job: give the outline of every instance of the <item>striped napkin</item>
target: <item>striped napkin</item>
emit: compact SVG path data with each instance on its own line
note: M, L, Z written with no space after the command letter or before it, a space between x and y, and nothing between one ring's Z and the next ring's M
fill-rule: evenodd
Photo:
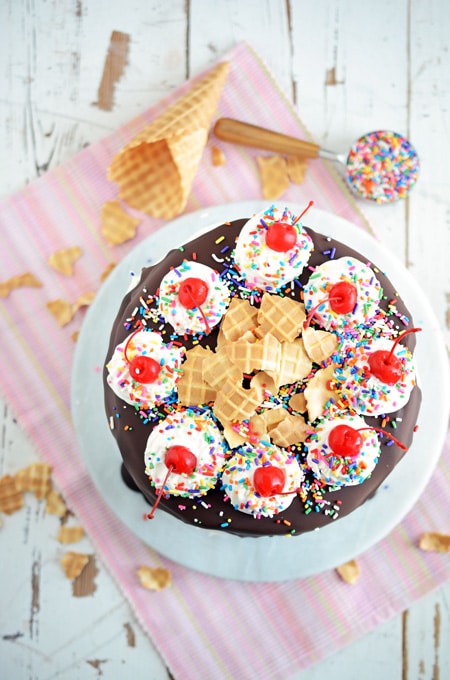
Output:
M99 221L102 204L116 197L116 187L106 180L106 170L115 152L145 125L193 85L189 81L161 103L0 203L0 225L2 236L0 283L28 271L41 280L42 288L19 288L0 300L0 334L2 357L0 387L24 430L29 434L40 457L54 467L53 477L69 505L83 523L99 554L176 679L263 678L284 679L339 649L447 580L450 575L448 556L418 551L416 544L421 531L442 529L439 519L450 515L450 452L448 446L425 493L407 518L384 540L359 558L363 575L355 586L344 584L334 571L308 578L278 583L242 583L200 574L166 560L147 547L117 519L98 494L82 462L71 422L69 396L74 345L73 334L80 328L84 310L78 310L70 323L60 328L46 306L57 297L73 304L83 296L100 288L100 274L162 225L163 221L144 217L133 240L111 248L100 234ZM308 139L308 133L260 59L246 44L239 44L225 58L232 64L220 103L220 115L250 121ZM229 145L225 150L227 163L213 168L209 146L205 150L185 212L208 206L261 197L261 187L253 152ZM363 229L369 228L346 189L329 167L319 160L312 163L303 184L291 187L282 198L306 205L312 196L317 207L348 219ZM144 591L135 574L140 564L169 567L173 578L172 586L159 592ZM48 257L56 250L77 245L83 251L72 276L65 276L48 267Z

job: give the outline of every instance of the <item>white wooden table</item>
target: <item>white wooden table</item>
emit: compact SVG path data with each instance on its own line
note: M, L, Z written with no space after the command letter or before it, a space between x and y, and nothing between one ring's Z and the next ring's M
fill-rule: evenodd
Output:
M406 134L420 151L423 173L409 201L385 207L366 205L365 210L373 226L419 280L443 328L448 324L449 180L450 133L448 124L450 105L450 5L447 0L320 0L164 0L96 0L23 1L0 0L0 181L0 194L6 196L159 100L188 77L207 67L239 40L246 39L265 59L319 144L344 152L351 140L368 130L386 127ZM5 520L0 531L1 576L0 599L0 677L5 679L98 678L168 679L169 674L103 565L97 561L96 589L90 596L73 597L71 583L62 576L59 559L63 551L55 539L59 526L58 518L44 513L43 505L28 494L25 508ZM402 680L450 679L450 583L316 667L297 675L297 680L317 680L327 677ZM6 403L0 403L0 475L12 472L35 460L34 450L15 423ZM128 58L121 77L101 79L113 30L130 36ZM77 549L94 552L86 537ZM429 268L434 244L440 244Z

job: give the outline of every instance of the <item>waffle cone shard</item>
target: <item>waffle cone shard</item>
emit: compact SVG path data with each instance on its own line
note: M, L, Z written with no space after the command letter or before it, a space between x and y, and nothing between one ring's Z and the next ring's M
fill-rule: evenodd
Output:
M206 144L212 119L216 110L229 67L228 62L222 62L214 68L185 95L171 106L127 144L114 158L109 168L108 177L119 184L119 197L132 207L155 217L170 219L181 213L187 201L196 172Z

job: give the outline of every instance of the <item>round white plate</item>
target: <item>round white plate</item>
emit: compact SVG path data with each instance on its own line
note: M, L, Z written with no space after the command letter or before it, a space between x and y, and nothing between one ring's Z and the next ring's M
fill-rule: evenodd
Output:
M426 486L442 450L447 423L448 384L446 351L437 322L426 299L414 279L392 255L368 234L347 221L314 208L308 213L307 226L351 245L360 252L365 254L390 277L402 297L406 299L416 325L425 328L417 340L416 356L423 396L419 425L412 447L373 498L351 514L317 531L294 537L271 537L245 538L188 525L160 510L152 521L143 521L143 514L149 508L141 495L128 489L120 477L121 456L109 428L103 405L102 368L109 342L110 331L121 301L130 283L130 272L137 272L164 256L168 250L188 241L211 225L250 215L267 207L267 203L252 201L209 208L180 217L144 240L114 269L100 290L87 314L77 343L72 378L72 410L78 440L85 463L99 492L117 515L142 541L166 557L187 567L216 576L251 581L278 581L307 576L332 568L360 554L388 534L410 510ZM303 207L287 203L298 214ZM442 412L436 408L437 403L442 404Z

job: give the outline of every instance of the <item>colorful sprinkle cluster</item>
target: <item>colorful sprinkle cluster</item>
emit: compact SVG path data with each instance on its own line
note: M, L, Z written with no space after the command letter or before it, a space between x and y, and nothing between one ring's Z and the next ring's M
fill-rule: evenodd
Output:
M417 181L420 165L418 154L409 141L398 133L383 130L371 132L358 139L349 152L347 160L347 177L350 184L357 192L365 198L381 203L392 202L405 197Z

